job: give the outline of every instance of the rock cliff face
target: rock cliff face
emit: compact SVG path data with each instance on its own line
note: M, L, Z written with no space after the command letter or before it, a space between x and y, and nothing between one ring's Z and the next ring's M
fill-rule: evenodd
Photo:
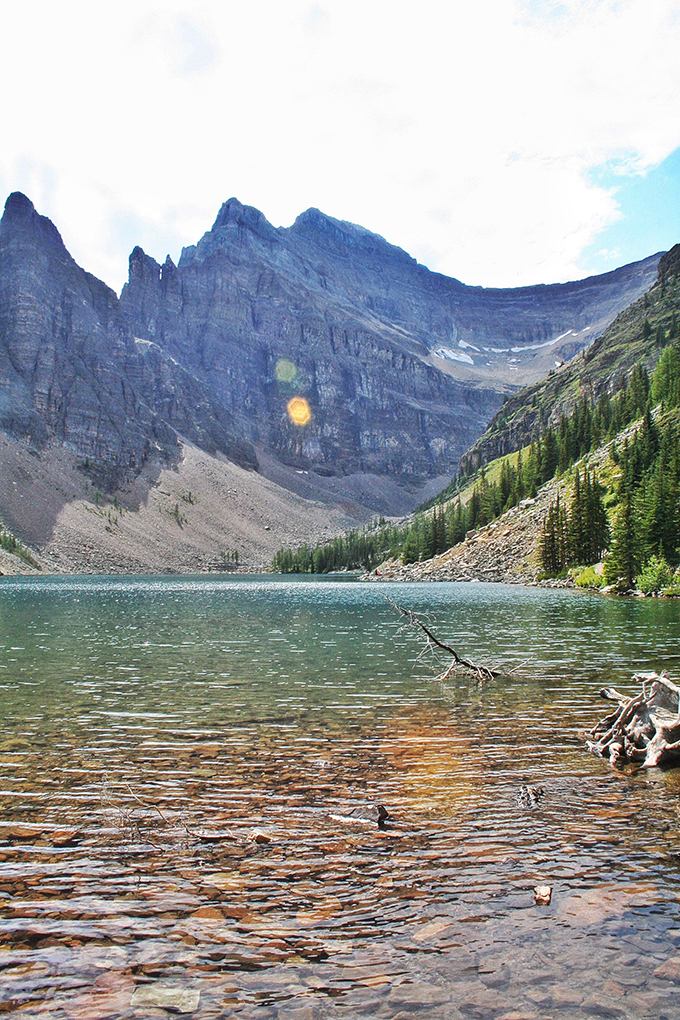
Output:
M457 378L506 381L518 386L545 375L556 361L567 361L599 335L619 311L642 294L654 282L659 254L606 274L566 284L500 289L466 286L459 281L432 272L382 238L352 224L335 220L312 208L301 215L289 230L276 232L280 242L314 265L319 283L338 300L354 304L382 322L407 332L410 337L423 343Z
M107 286L80 268L69 255L55 226L46 218L39 215L26 197L16 192L8 199L0 226L0 429L38 449L54 439L81 458L103 483L115 486L124 476L137 473L151 455L169 463L179 454L178 432L207 449L220 450L238 462L256 466L254 450L233 435L233 423L222 405L210 399L203 386L155 345L135 342L120 311L117 295Z
M20 193L9 197L0 226L0 429L38 450L51 442L67 448L98 483L113 488L131 480L150 462L175 464L183 441L249 468L257 467L256 446L274 475L277 464L312 473L343 498L334 482L350 478L392 479L409 487L450 473L501 403L502 393L537 372L545 356L578 348L634 296L645 290L658 258L577 284L487 292L429 272L401 250L363 229L308 209L289 229L275 229L261 213L232 199L223 205L212 229L175 264L168 258L162 267L137 247L130 257L130 278L120 297L73 262L56 228ZM287 413L292 398L297 398L302 417Z
M223 205L213 226L195 247L185 248L177 267L168 258L162 267L137 247L130 257L130 278L121 296L121 308L134 336L152 341L201 379L239 424L243 434L289 464L327 474L372 471L406 479L449 473L499 404L501 392L541 372L546 350L551 358L581 349L633 295L641 294L655 273L657 257L602 277L561 286L487 292L429 272L401 250L361 228L308 209L289 229L275 229L258 210L232 199ZM311 409L311 421L303 430L290 422L285 406L292 396L304 396Z
M660 259L654 283L642 297L626 307L591 345L558 370L512 395L490 422L485 432L466 454L467 467L474 469L510 452L520 449L539 437L549 425L557 430L562 412L570 412L577 400L585 396L594 402L605 392L613 394L635 365L643 365L649 372L653 369L664 347L674 334L674 325L680 318L680 244L676 244Z
M331 287L322 268L312 265L285 233L276 230L256 211L231 200L222 207L214 226L194 248L185 249L177 267L168 259L162 267L137 248L130 257L130 279L121 296L121 308L135 336L153 341L205 383L250 440L274 453L283 462L324 474L375 472L410 480L449 473L468 444L501 401L497 389L456 381L429 364L427 346L339 297L339 287ZM286 406L293 396L305 399L312 417L303 428L291 421Z

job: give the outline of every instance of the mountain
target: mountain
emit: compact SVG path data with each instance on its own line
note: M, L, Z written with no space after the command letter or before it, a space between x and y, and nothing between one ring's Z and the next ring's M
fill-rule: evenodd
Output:
M0 429L38 449L54 439L81 458L103 485L114 489L125 477L136 474L152 454L167 464L179 455L178 433L210 452L220 450L239 464L257 467L254 449L234 434L234 424L228 413L188 371L156 347L135 341L129 332L114 291L79 267L69 255L55 226L45 217L39 215L26 197L17 193L9 196L0 226Z
M497 386L501 380L517 387L546 374L556 361L567 361L599 335L614 316L653 283L660 253L606 274L564 284L501 289L466 286L459 281L430 271L401 250L363 228L328 216L310 208L287 230L277 231L282 243L297 250L307 261L317 264L321 284L341 302L358 308L386 325L395 326L429 349L433 364L457 378Z
M541 435L549 425L557 428L563 413L571 410L579 399L586 395L594 404L603 393L613 394L635 365L643 365L649 370L656 364L669 335L675 335L680 321L680 243L660 258L654 283L646 293L623 310L595 342L567 364L550 372L546 378L524 388L506 400L483 434L472 446L463 459L466 470L474 470L498 457L522 448Z
M322 254L308 238L304 222L288 231L275 230L258 211L231 200L222 207L213 227L195 247L185 248L177 268L168 258L162 267L136 247L131 256L129 281L122 291L120 307L134 336L153 342L200 378L235 419L246 437L285 463L326 476L370 472L409 481L446 474L501 401L498 387L458 381L434 367L423 341L369 311L362 294L352 292L358 267L320 263ZM301 429L286 414L287 404L294 395L306 399L312 411L308 428ZM354 263L351 251L344 260Z
M289 228L274 228L258 210L229 199L199 244L184 249L177 267L168 257L162 267L137 247L130 255L130 277L120 297L73 261L56 227L20 193L9 196L0 225L0 518L21 538L43 551L57 569L158 569L199 569L237 545L256 563L293 537L308 541L365 519L372 513L404 513L433 492L483 430L504 397L551 362L572 355L634 297L643 293L656 270L658 255L603 276L570 284L512 290L477 289L428 271L400 249L360 227L308 210ZM235 485L249 496L225 514L224 495ZM139 533L115 511L119 506L147 522ZM186 493L202 500L201 509L184 513L180 505ZM101 506L112 506L117 525L101 521ZM158 486L168 495L146 519ZM269 524L257 510L259 500L270 500ZM291 515L291 493L302 513Z
M369 579L404 581L478 579L527 583L542 574L552 577L570 567L578 585L610 585L619 590L677 595L679 467L677 455L680 421L680 243L660 258L655 286L623 312L590 348L562 369L510 398L463 460L464 472L476 471L459 495L467 507L459 527L454 502L411 525L425 552L420 563L398 553L407 549L407 528L402 528L400 545ZM448 520L448 540L433 550L431 538L439 518ZM604 568L591 566L606 552ZM549 584L575 583L563 579Z
M603 276L570 284L509 290L475 289L427 270L400 249L362 228L308 210L288 229L275 229L259 211L231 199L223 205L212 228L196 246L184 249L177 267L168 259L162 267L138 248L131 255L129 281L121 295L121 308L134 335L156 343L202 379L228 408L250 440L300 468L341 475L360 470L409 479L447 473L499 404L501 393L546 372L557 358L569 357L595 337L621 308L645 291L655 277L658 255ZM304 393L313 409L312 425L303 434L286 420L285 405L293 392ZM296 374L292 382L277 379L277 367L284 359Z

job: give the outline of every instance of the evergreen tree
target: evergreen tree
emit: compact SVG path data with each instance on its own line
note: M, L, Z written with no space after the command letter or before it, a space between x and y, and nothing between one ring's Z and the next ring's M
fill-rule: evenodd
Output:
M418 561L419 557L420 547L419 538L414 528L409 533L402 550L402 562L406 565Z
M567 517L561 504L558 492L555 502L550 506L544 522L539 547L541 563L544 572L550 576L555 576L561 572L566 565L568 544L567 531Z
M635 579L641 567L641 562L638 539L638 523L634 503L632 485L625 485L615 523L611 550L605 561L605 578L608 584L621 582L629 589L633 587Z
M550 426L545 433L543 441L543 447L541 459L541 468L542 482L547 481L553 477L557 468L559 459L559 450L557 441L554 432Z
M455 504L451 503L447 516L447 547L451 547L464 540L467 529L467 515L459 497Z
M576 471L574 487L570 506L567 533L568 537L568 553L570 562L579 563L586 563L585 547L587 539L586 532L587 525L586 518L587 510L585 494L582 489L580 473Z

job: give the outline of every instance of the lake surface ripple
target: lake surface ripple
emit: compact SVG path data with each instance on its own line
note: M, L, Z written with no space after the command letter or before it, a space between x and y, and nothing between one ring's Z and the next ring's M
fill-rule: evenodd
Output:
M293 1020L377 1018L530 1018L611 1016L680 1018L680 897L679 776L675 771L619 772L587 752L579 734L607 713L596 692L606 683L630 691L633 671L665 668L680 678L680 602L613 599L588 594L481 584L363 585L350 580L202 578L76 578L2 579L0 598L0 1013L60 1020L178 1015ZM437 664L384 598L384 593L427 617L433 630L462 653L513 672L482 686L463 675L436 682ZM544 796L533 810L517 799L523 784L543 788ZM370 817L370 804L385 804L391 818L382 830ZM552 886L551 904L535 906L534 886Z

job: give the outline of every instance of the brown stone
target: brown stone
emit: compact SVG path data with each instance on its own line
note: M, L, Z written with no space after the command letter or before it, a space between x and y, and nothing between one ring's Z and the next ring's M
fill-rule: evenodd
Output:
M409 983L405 982L392 988L389 998L390 1006L403 1006L438 1005L451 1001L451 991L433 984L424 982Z
M273 836L261 830L253 830L249 837L251 841L262 845L267 844L273 841Z
M49 834L49 840L52 845L58 847L65 847L80 842L80 833L76 830L58 830Z
M204 906L193 912L190 916L194 918L198 918L218 920L224 920L224 915L218 908L211 906Z
M654 970L654 976L660 979L669 981L680 982L680 955L668 959Z
M584 1000L581 1006L582 1009L600 1016L609 1017L615 1017L623 1014L626 1011L622 1005L603 993L597 992L592 994Z
M452 926L453 921L442 919L435 919L418 928L413 937L415 942L420 942L430 940Z

